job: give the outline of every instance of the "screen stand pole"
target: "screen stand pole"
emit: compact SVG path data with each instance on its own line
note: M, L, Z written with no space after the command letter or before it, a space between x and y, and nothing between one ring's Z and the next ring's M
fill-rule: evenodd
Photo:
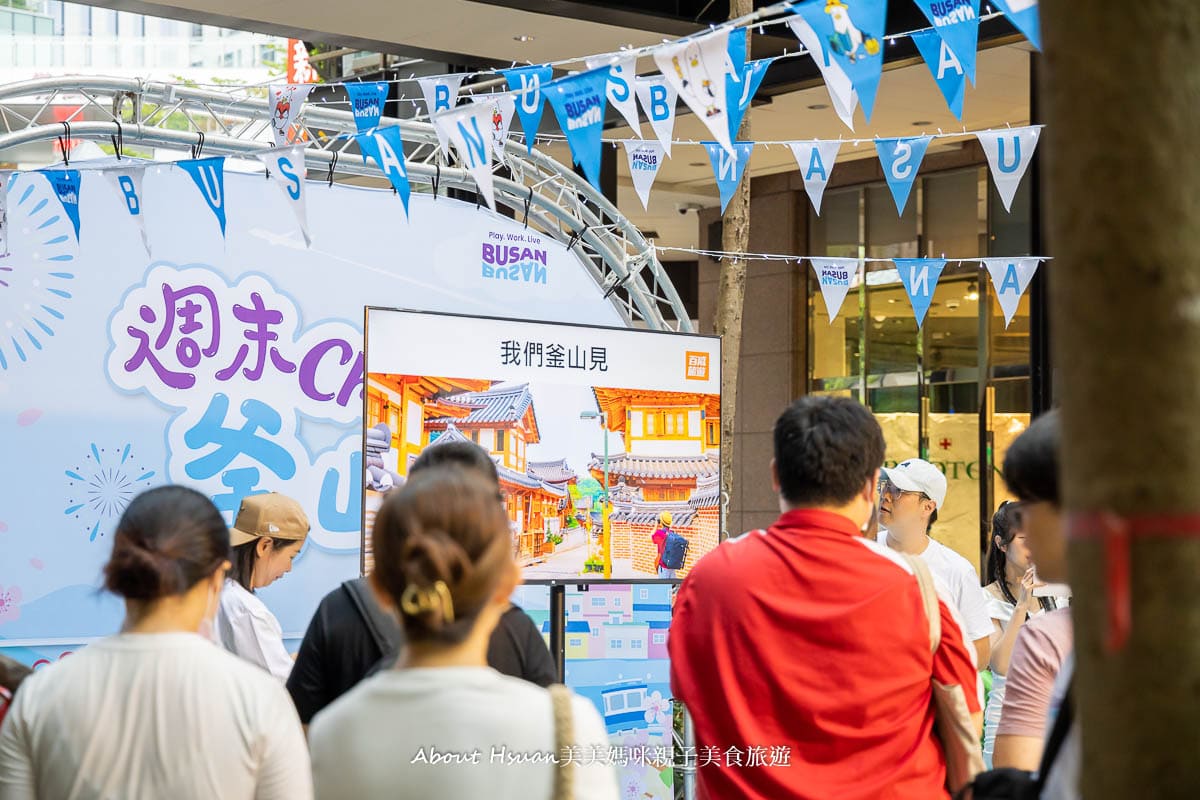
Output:
M565 585L557 584L550 587L550 649L559 683L565 682L565 625L566 621L565 606Z

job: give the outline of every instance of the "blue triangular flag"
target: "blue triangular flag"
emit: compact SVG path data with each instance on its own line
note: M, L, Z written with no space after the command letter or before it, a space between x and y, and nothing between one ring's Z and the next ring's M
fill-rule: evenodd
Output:
M350 100L351 109L355 119L356 127L359 133L372 129L378 126L383 113L384 105L388 92L388 86L386 82L369 82L367 83L348 83L344 84Z
M727 74L727 90L726 95L730 129L730 139L735 141L743 118L769 67L775 59L769 58L750 62L743 67L741 80L734 84Z
M1041 51L1040 40L1040 23L1038 13L1038 0L995 0L996 4L1009 20L1027 39L1037 50Z
M504 70L498 70L506 79L510 89L522 92L515 95L516 107L527 143L527 152L531 153L543 112L543 100L542 87L552 80L553 68L545 64Z
M946 42L932 30L914 32L911 37L921 53L951 110L961 122L962 118L965 89L965 78L963 68Z
M589 182L598 189L600 184L600 167L603 125L607 101L606 90L610 69L606 66L551 81L544 89L545 96L552 106L571 151L573 162L581 166Z
M934 27L934 31L946 42L963 67L967 78L974 86L975 80L976 53L978 40L980 0L913 0Z
M726 66L726 75L740 76L746 61L747 55L748 29L736 29L730 32L727 42L727 51L729 58L729 62Z
M892 193L899 214L903 215L905 206L912 186L929 143L932 137L927 136L901 138L876 139L876 148L883 168L884 174Z
M355 137L359 142L364 158L369 155L385 175L402 200L407 217L410 188L404 161L403 141L398 126L386 126L368 134L360 134Z
M187 171L201 192L217 219L224 237L226 230L226 216L224 202L223 170L225 157L212 157L210 158L177 161L176 165Z
M870 121L881 75L883 59L883 41L886 19L886 0L810 0L794 8L794 12L800 14L821 39L826 63L835 62L850 80L861 102L866 120Z
M43 172L59 200L65 213L71 221L78 241L80 228L79 205L79 193L81 182L81 176L79 170L47 170Z
M712 164L720 195L722 215L741 181L747 164L750 158L754 143L749 141L734 141L735 154L732 155L716 142L703 142Z
M919 329L930 306L937 282L946 263L946 259L934 258L897 258L893 260L912 306Z

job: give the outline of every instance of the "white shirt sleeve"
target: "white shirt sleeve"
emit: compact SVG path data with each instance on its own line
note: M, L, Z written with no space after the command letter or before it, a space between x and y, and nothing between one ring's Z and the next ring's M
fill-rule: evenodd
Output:
M615 766L609 762L608 755L610 743L604 723L594 705L585 698L576 695L572 699L573 722L576 744L584 748L584 752L591 752L593 748L598 757L589 761L585 755L581 762L576 762L575 800L617 800L618 790Z
M222 611L226 616L225 622L228 627L221 634L230 638L225 642L227 649L242 658L256 664L265 669L285 683L294 663L283 643L281 628L276 618L259 602L251 605L235 595L229 598L222 598ZM227 587L223 592L235 592L242 587Z
M313 800L313 782L309 753L299 718L290 698L283 686L279 684L266 703L261 755L255 800Z
M983 638L990 637L994 629L988 607L986 590L977 584L973 570L969 576L960 576L960 584L958 588L958 604L966 626L967 637L973 641Z
M0 800L36 800L34 771L32 762L27 728L24 719L22 700L29 701L30 694L18 692L9 709L3 725L0 729Z

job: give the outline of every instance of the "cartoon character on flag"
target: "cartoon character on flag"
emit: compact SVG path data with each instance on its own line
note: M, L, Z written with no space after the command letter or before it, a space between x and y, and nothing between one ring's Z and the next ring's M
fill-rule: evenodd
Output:
M849 7L841 0L826 0L825 13L830 15L835 33L829 37L829 45L832 50L854 62L863 56L858 52L861 46L867 57L879 54L880 45L878 40L870 36L864 37L863 33L856 27L850 16Z
M681 55L672 56L672 64L676 73L684 88L688 88L692 81L698 81L707 96L706 116L710 117L722 113L716 104L716 97L712 87L712 78L708 71L699 45L693 42L684 49L681 62ZM723 80L724 76L718 76Z

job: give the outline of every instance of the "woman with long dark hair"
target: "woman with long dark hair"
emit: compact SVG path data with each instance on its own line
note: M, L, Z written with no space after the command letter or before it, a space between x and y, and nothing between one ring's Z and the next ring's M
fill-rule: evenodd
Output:
M988 612L993 621L994 631L991 638L990 668L993 674L993 682L985 712L983 749L985 761L990 769L996 734L1000 720L1009 663L1017 636L1026 621L1031 617L1059 607L1060 599L1034 596L1034 589L1039 585L1027 545L1019 503L1004 501L992 518L992 535L986 560L986 572L989 582L985 588Z
M206 496L182 486L162 486L135 497L119 520L104 573L104 588L124 599L126 614L122 630L36 672L23 682L0 732L0 798L51 800L141 800L223 798L234 800L304 800L312 795L309 759L298 717L283 686L264 672L237 659L197 634L214 615L230 555L230 534L221 515Z
M521 576L513 557L508 518L493 482L474 471L444 465L413 474L403 488L389 493L373 524L375 567L369 578L382 603L399 615L407 641L397 666L369 677L314 717L309 732L317 797L370 799L483 798L490 800L542 800L571 797L575 800L616 800L616 777L608 761L608 741L604 724L592 703L557 685L548 690L487 667L488 642ZM574 763L555 764L565 747L578 748Z

